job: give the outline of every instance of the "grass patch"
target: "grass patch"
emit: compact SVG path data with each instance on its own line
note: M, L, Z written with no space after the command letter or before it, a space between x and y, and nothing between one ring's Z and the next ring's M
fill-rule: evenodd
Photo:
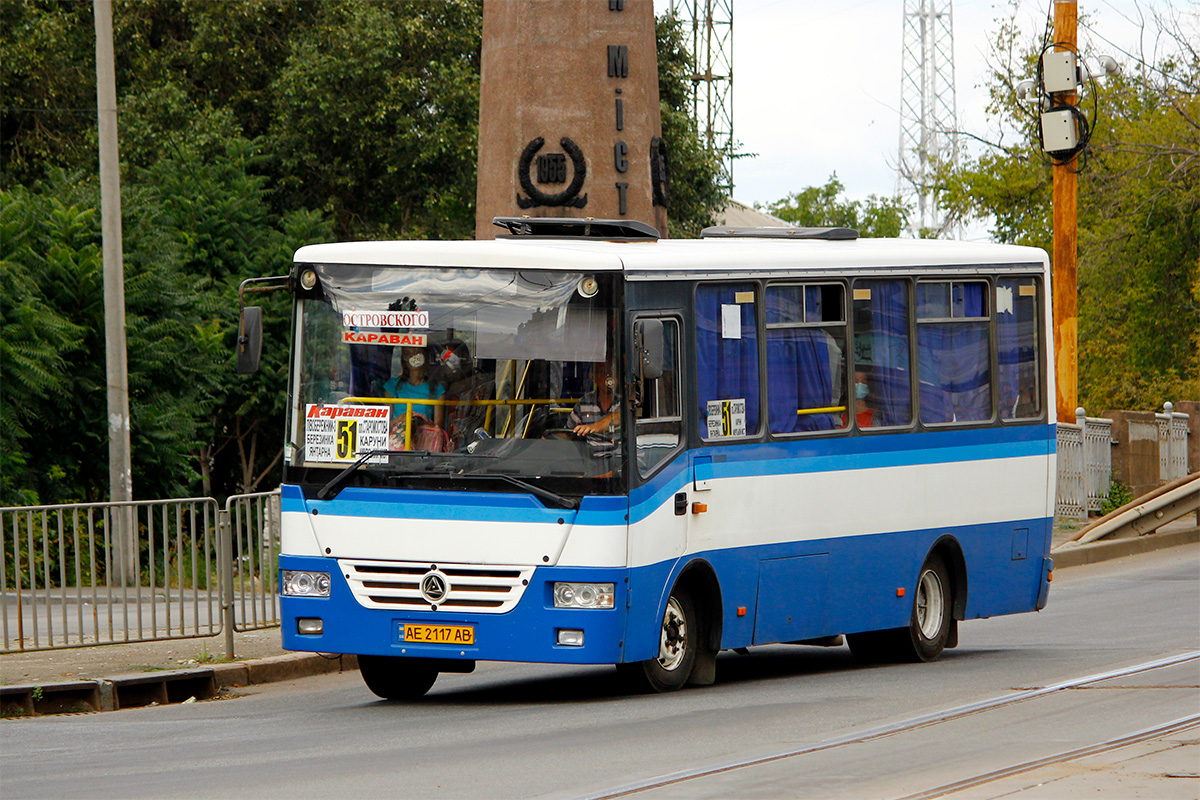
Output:
M0 710L0 718L17 718L31 716L30 712L22 706L16 703L6 703Z

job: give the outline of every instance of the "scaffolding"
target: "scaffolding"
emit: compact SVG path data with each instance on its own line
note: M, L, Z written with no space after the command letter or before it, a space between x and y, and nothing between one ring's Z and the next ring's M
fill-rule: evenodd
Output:
M721 157L722 173L719 178L722 189L727 195L732 195L734 146L733 129L732 56L733 0L671 0L669 14L683 20L694 67L692 76L694 115L700 130L700 134L707 147Z
M957 232L954 223L939 206L933 173L938 165L956 164L958 155L958 144L955 91L952 0L904 0L901 90L901 110L897 194L915 205L916 214L909 218L908 234L915 236L953 237Z

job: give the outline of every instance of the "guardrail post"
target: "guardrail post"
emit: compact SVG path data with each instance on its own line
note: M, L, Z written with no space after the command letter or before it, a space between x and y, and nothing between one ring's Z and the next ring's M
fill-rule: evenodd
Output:
M221 617L225 640L226 658L235 659L234 629L235 619L233 596L233 571L232 567L233 551L231 537L232 528L228 509L218 509L217 514L218 547L219 557L220 595Z

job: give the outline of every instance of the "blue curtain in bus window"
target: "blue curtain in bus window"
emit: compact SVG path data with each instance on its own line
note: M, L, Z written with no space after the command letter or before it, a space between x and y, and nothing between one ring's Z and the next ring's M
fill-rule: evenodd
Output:
M1002 279L997 282L996 316L997 320L999 413L1003 419L1037 416L1041 413L1037 323L1038 318L1036 284L1031 278L1019 279ZM1026 294L1021 294L1023 284Z
M954 317L977 318L986 315L986 284L981 282L957 283L952 284L953 288L952 296L953 300Z
M696 309L698 397L701 420L707 419L707 401L721 399L746 399L746 433L754 433L758 430L759 404L757 333L754 303L735 303L736 292L754 292L751 284L703 285L697 288ZM722 305L737 305L740 330L722 330Z
M871 290L869 356L870 402L875 410L872 426L908 425L912 418L912 406L910 376L909 312L908 308L907 283L902 281L870 281L855 284Z
M983 317L987 312L986 284L981 282L953 283L951 310L954 322L921 323L917 327L918 376L921 383L921 421L926 423L947 422L963 422L990 419L992 415L992 382L988 348L988 324L986 319L971 323L970 318Z
M798 414L797 410L828 407L836 403L831 364L841 364L842 350L832 336L820 329L806 328L768 330L767 355L768 406L770 428L773 433L785 433L827 430L841 427L840 417L830 414Z
M990 384L990 368L988 362L988 332L986 323L926 323L918 327L918 336L921 418L924 423L957 422L989 419L991 415Z

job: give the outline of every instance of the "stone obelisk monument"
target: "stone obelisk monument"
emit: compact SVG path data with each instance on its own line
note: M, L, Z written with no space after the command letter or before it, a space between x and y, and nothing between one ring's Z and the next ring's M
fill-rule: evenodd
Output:
M638 220L652 225L666 236L669 173L667 151L661 137L653 0L484 0L480 100L476 238L492 238L502 230L490 224L494 216L566 217Z

